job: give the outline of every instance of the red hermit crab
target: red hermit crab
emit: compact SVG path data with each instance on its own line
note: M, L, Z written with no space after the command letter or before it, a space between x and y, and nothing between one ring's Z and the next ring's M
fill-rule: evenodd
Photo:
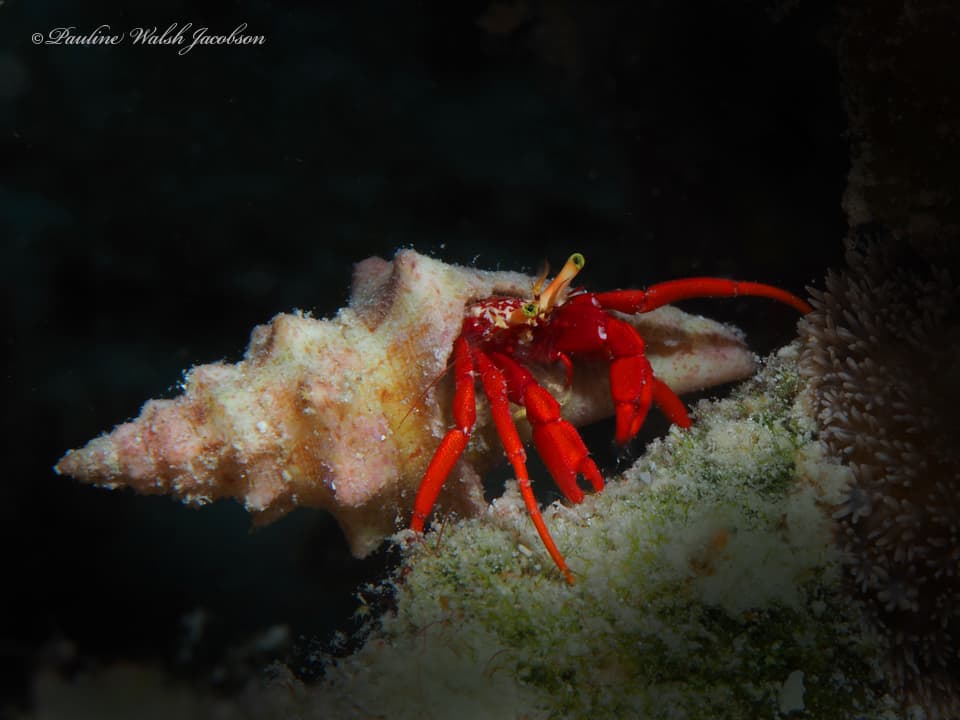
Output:
M683 299L710 297L761 296L782 302L805 314L812 309L804 300L780 288L763 284L708 277L685 278L656 284L644 290L617 290L595 294L569 285L585 264L584 256L575 252L545 289L546 271L534 285L532 298L492 297L467 306L461 332L453 347L454 396L453 411L455 426L446 433L425 472L415 500L411 528L420 533L448 476L465 449L476 421L475 382L478 378L489 403L494 425L514 471L524 501L544 546L568 582L574 584L573 576L546 526L530 485L524 448L511 414L510 402L523 407L531 427L534 445L565 498L572 503L582 502L584 495L577 483L578 476L586 477L596 492L603 488L603 478L577 430L561 416L561 405L534 377L527 366L560 363L565 369L567 385L572 381L575 358L609 360L609 384L615 407L617 443L626 443L638 433L652 404L656 404L672 423L687 429L692 423L681 399L654 374L645 354L645 343L635 328L608 312L643 313Z

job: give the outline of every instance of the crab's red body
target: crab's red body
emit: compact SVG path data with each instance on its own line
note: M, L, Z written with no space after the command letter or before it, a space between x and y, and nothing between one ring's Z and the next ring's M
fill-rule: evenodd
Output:
M565 498L576 504L584 498L576 479L582 474L598 492L604 482L577 430L561 417L559 403L536 380L526 365L561 363L571 381L575 359L602 359L610 362L610 387L616 410L616 441L625 443L638 433L652 403L657 405L671 422L689 428L691 420L681 399L654 374L645 354L644 342L634 327L608 312L643 313L679 300L700 297L762 296L778 300L806 314L811 306L793 294L773 286L714 278L688 278L654 285L647 289L591 293L581 290L568 291L569 283L584 264L582 255L574 254L554 281L540 293L543 277L534 287L534 298L496 297L479 301L468 307L462 329L452 349L455 386L453 413L455 424L443 438L426 471L415 501L411 528L420 533L443 484L466 447L476 419L475 383L478 378L489 403L494 424L516 475L523 499L547 550L570 584L573 576L545 524L531 489L525 463L526 455L510 410L510 402L523 407L532 429L534 445Z

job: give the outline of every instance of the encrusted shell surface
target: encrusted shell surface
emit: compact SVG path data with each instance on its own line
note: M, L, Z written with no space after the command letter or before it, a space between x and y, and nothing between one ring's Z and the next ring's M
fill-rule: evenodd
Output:
M356 266L350 304L331 319L316 319L302 313L282 314L254 329L244 359L235 364L217 363L193 367L184 377L182 394L174 399L148 401L137 418L63 456L55 471L104 487L129 487L141 493L166 493L195 505L226 497L238 498L264 524L299 506L328 509L335 515L357 557L367 555L387 536L408 522L415 491L434 449L450 424L451 379L444 371L468 303L494 295L529 296L534 279L521 273L485 271L447 264L405 249L391 261L371 257ZM648 355L657 375L681 393L743 378L754 370L754 358L735 329L668 307L629 319L646 339ZM485 507L479 472L503 458L481 401L476 432L467 453L449 479L440 499L442 508L470 516ZM557 372L543 372L542 381L563 401L565 417L577 426L612 414L605 366L600 363L577 364L573 388L564 388Z

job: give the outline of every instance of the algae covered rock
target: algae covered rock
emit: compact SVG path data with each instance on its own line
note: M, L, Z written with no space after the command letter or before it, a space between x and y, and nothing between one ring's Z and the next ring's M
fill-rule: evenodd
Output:
M787 716L819 718L895 718L898 712L886 692L880 664L882 641L865 630L860 609L843 588L841 554L834 542L832 511L843 499L850 471L831 460L815 435L809 395L796 369L797 347L790 345L768 361L760 374L723 401L700 401L691 431L674 430L653 443L630 470L576 508L553 504L544 514L578 581L571 589L556 576L513 487L481 518L447 522L417 543L401 532L405 561L393 581L395 610L379 620L360 652L329 667L325 682L325 699L361 703L363 712L392 718L419 717L425 709L483 717L773 718Z

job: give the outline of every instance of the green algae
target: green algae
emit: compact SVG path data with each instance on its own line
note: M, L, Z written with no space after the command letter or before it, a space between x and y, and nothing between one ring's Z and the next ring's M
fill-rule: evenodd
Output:
M390 717L418 717L425 708L404 693L413 674L423 686L457 687L456 707L475 704L525 718L897 718L882 685L880 641L865 631L860 610L843 591L840 555L833 542L830 508L839 501L848 478L847 470L829 460L816 437L804 385L796 369L796 349L790 346L766 362L760 373L724 400L699 402L691 431L675 429L652 444L632 468L575 509L556 504L545 510L547 522L578 581L568 587L539 543L514 485L480 518L449 522L417 542L401 532L405 560L392 582L396 611L382 618L361 652L330 667L327 690L367 697L366 709ZM376 693L364 685L376 674Z

